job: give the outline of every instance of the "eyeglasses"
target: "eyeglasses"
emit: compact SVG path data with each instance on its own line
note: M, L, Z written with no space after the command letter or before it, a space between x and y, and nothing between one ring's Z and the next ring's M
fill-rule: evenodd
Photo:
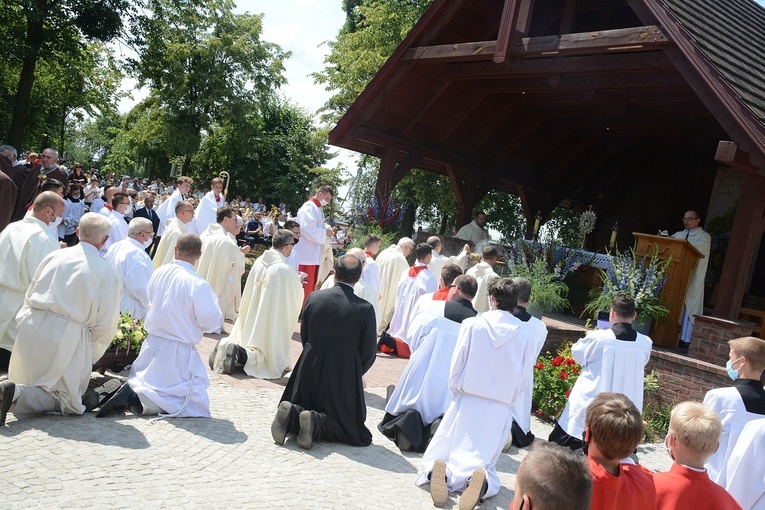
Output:
M684 217L683 216L682 221L690 221L700 219L696 217Z

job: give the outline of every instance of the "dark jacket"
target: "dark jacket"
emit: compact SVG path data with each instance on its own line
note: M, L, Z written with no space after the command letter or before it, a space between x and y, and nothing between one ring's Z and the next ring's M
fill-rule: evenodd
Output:
M158 230L160 220L158 214L152 210L150 215L149 211L146 207L142 207L142 208L135 210L133 214L134 218L140 217L145 218L151 220L153 228L154 233L156 234Z
M465 319L477 316L477 312L473 307L471 301L458 296L445 303L444 308L444 314L445 318L458 323L462 323L464 319Z
M366 417L366 407L361 376L370 369L376 359L376 324L374 310L371 304L354 294L352 287L337 282L332 288L313 292L308 298L302 315L301 332L303 350L281 399L311 410L327 415L326 432L328 440L359 446L371 445L372 435L364 424Z

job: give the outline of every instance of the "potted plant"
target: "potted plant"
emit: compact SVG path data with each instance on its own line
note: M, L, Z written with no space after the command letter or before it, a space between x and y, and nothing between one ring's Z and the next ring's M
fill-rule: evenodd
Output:
M654 320L667 317L669 313L668 308L662 302L660 293L667 279L666 271L671 259L661 261L658 256L658 247L654 246L654 253L638 256L633 248L623 253L616 251L609 259L609 263L606 269L599 269L598 273L603 283L602 289L596 289L591 292L591 298L584 311L596 316L600 312L609 311L614 298L618 294L626 294L632 296L635 302L637 314L636 329L642 332L650 330L650 323Z
M118 371L135 361L140 351L141 346L147 335L143 320L134 319L128 311L120 314L116 332L114 338L102 357L94 364L93 369L98 371L103 374L106 369Z
M571 391L578 377L582 367L573 358L571 352L571 342L566 342L560 346L558 353L554 356L549 352L539 357L534 367L534 382L532 394L532 398L537 416L556 421L564 409Z

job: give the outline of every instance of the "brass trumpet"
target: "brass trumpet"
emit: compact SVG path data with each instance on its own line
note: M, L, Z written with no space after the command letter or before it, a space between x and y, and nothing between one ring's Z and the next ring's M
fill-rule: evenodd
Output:
M224 180L224 190L223 192L224 196L228 197L228 187L230 180L230 174L226 171L221 171L219 175L220 178Z

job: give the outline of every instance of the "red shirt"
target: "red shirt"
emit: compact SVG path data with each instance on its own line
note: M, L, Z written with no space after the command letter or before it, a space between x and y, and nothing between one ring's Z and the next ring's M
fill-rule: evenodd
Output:
M669 472L654 474L657 502L657 510L673 510L679 508L687 508L695 510L741 510L741 506L735 500L724 488L711 481L706 472L698 472L674 462Z
M656 491L651 473L640 465L620 464L620 472L618 476L612 475L592 457L587 457L593 479L593 490L590 510L656 510ZM682 506L682 508L694 508Z

